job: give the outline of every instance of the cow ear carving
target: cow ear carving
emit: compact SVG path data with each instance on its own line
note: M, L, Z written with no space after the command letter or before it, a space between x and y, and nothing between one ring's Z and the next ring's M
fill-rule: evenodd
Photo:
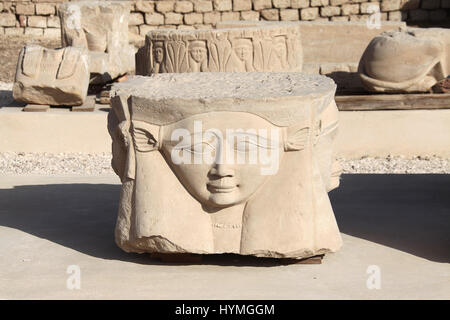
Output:
M308 127L303 127L299 129L295 127L294 131L292 128L287 128L285 132L285 140L284 147L285 151L298 151L303 150L306 146L308 142L310 132L310 128Z
M135 147L137 151L144 152L148 152L160 149L159 137L159 133L160 129L154 129L158 127L152 125L145 122L133 120L132 123L132 128L131 130Z

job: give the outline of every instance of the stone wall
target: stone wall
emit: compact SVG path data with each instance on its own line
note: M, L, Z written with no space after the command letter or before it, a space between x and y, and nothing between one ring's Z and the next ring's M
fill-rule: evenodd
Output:
M213 28L217 22L231 20L251 20L286 21L290 20L319 21L366 21L370 15L369 5L379 5L382 21L406 21L413 24L424 22L450 22L450 0L280 0L159 0L153 1L139 0L131 1L132 5L129 27L131 32L142 35L153 29L162 27L186 29L197 28ZM0 1L0 35L26 35L56 37L60 36L59 25L59 20L56 14L56 8L62 0L11 0L9 1Z

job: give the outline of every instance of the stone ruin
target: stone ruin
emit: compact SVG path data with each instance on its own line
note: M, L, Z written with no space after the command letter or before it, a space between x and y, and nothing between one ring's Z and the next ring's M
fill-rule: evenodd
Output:
M283 23L285 24L265 24L257 27L253 26L243 26L239 28L226 28L214 30L155 30L147 33L144 47L141 48L136 56L136 73L142 75L148 75L156 73L207 72L258 72L289 71L301 72L303 61L301 39L298 24Z
M14 98L18 101L34 104L63 105L70 105L75 106L82 105L86 100L89 84L105 84L122 75L134 72L135 67L134 62L135 48L128 43L128 19L131 5L127 2L109 1L79 1L64 3L59 6L58 11L60 17L62 36L62 49L52 50L34 45L28 45L20 52L17 68L14 87Z
M113 142L113 167L123 183L115 235L117 244L127 252L190 253L202 254L231 253L263 257L300 259L335 251L341 246L341 238L327 193L334 136L337 125L337 112L334 97L336 86L332 80L323 76L303 75L299 73L179 73L154 75L150 77L137 76L125 82L114 85L111 93L113 111L109 113L108 126ZM324 123L323 118L334 119Z
M383 33L373 39L362 56L358 70L362 81L366 89L371 92L387 92L391 93L424 92L430 91L435 84L449 76L450 72L450 30L435 28L425 29L409 28L403 31Z

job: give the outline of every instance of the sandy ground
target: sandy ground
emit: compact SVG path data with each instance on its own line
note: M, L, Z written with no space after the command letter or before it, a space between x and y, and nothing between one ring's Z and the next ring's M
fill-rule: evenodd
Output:
M120 189L118 178L112 175L94 176L4 176L0 177L0 253L0 299L7 299L60 299L121 299L388 299L450 299L450 289L450 181L450 175L343 175L341 187L329 194L344 241L342 249L336 253L325 256L322 265L294 265L282 266L234 256L206 257L203 264L167 265L151 259L146 255L122 252L114 243L113 234ZM67 283L75 273L80 270L80 289L68 289ZM366 283L378 275L380 288L369 289Z

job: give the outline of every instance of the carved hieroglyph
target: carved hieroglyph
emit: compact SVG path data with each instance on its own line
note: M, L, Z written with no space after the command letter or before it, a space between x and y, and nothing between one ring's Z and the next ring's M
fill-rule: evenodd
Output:
M135 48L128 43L128 24L130 8L130 3L125 1L77 1L75 2L67 2L60 5L58 11L61 23L62 41L62 46L72 46L88 48L90 56L90 63L89 68L91 75L91 83L104 83L128 72L132 72L135 68L134 60Z
M302 71L302 48L300 38L299 26L295 24L283 24L277 25L266 25L214 30L154 30L147 33L145 46L139 50L136 56L136 74L147 75L158 73L205 72L250 72L254 71L263 72Z
M115 235L117 244L127 252L196 253L202 254L227 253L284 258L303 258L338 250L341 245L341 238L327 193L331 155L332 142L337 126L337 110L333 99L336 87L333 81L323 76L287 73L194 73L160 74L149 77L136 76L128 81L114 85L111 93L112 109L109 115L108 128L112 138L113 167L123 183Z
M73 47L70 47L54 50L35 45L27 45L21 51L19 55L13 89L13 96L15 100L33 104L60 105L68 105L72 106L81 105L84 101L86 97L89 83L88 55L86 50Z
M437 28L423 29L409 28L404 31L386 32L374 38L365 51L360 61L358 71L364 86L368 91L377 92L427 92L439 81L446 78L450 72L450 30Z

